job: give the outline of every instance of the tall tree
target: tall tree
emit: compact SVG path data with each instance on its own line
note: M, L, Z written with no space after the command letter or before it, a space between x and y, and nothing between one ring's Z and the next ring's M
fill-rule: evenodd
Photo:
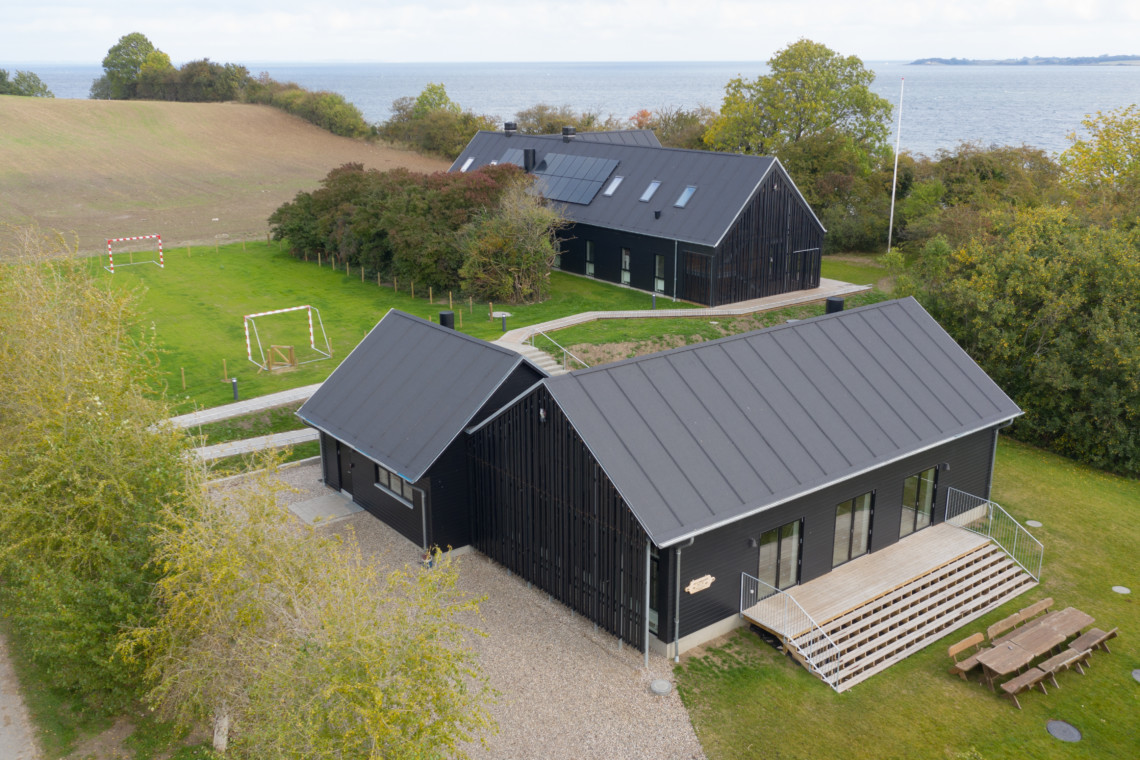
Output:
M114 99L129 99L135 96L140 74L151 53L155 52L156 48L147 37L140 33L134 32L120 38L118 42L110 48L102 63L104 74L102 78L107 97ZM92 89L92 97L96 97L95 92L96 86L101 83L97 80Z
M54 95L44 82L34 73L29 71L17 70L10 80L8 71L0 68L0 95L10 95L36 97L54 98Z
M729 81L719 117L713 120L705 136L706 142L712 149L765 155L778 154L789 144L828 132L836 132L851 138L873 153L886 147L887 123L892 110L889 102L870 91L874 76L857 56L844 56L819 43L801 38L769 59L770 73L750 81L739 77Z
M1060 160L1068 183L1080 192L1081 200L1094 216L1106 221L1117 221L1127 226L1140 225L1140 106L1134 104L1106 113L1099 112L1094 116L1087 117L1081 122L1088 134L1079 138L1075 132L1068 135L1072 145L1060 155Z

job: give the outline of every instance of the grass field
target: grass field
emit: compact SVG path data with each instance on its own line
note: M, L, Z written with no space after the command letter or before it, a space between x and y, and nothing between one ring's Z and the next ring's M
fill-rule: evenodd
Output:
M1040 758L1132 759L1140 755L1140 685L1130 675L1140 664L1140 611L1133 595L1112 592L1112 585L1127 585L1140 594L1135 562L1140 555L1140 532L1134 518L1140 511L1140 482L1104 474L1034 448L1004 440L999 447L993 497L1020 521L1035 519L1045 524L1034 532L1045 546L1042 582L1037 588L843 694L838 694L753 635L740 632L700 654L684 659L676 671L680 691L709 760L733 758L903 758L985 760ZM1047 595L1061 607L1074 605L1093 615L1099 628L1120 627L1120 637L1111 642L1112 654L1097 652L1085 677L1071 671L1058 675L1061 688L1025 695L1020 711L973 678L968 683L948 674L946 646ZM1045 730L1049 719L1065 720L1081 730L1085 738L1075 745L1056 741Z
M391 307L437 321L439 311L448 309L448 293L436 293L430 303L425 288L418 288L413 299L405 282L396 293L390 283L362 282L358 270L351 274L292 258L279 244L253 243L201 248L173 247L166 249L164 270L149 264L117 268L114 276L102 269L105 258L92 257L92 269L115 288L143 287L144 327L152 329L165 351L161 359L168 383L168 396L178 413L232 402L232 386L224 377L237 378L240 398L250 398L323 380ZM242 315L308 304L318 308L334 358L267 373L247 359ZM536 305L494 307L509 310L508 329L583 311L606 309L650 309L651 295L554 271L551 299ZM298 360L308 354L308 323L303 311L257 320L261 344L294 345ZM501 319L489 320L488 305L454 300L458 329L479 338L493 339L502 333ZM187 388L181 387L183 370Z
M402 167L425 172L445 170L449 163L400 149L338 137L272 107L224 103L185 103L0 97L0 257L11 241L2 224L26 225L34 222L44 229L76 234L81 252L98 253L107 238L160 233L168 246L211 244L218 240L264 239L269 214L301 190L314 190L331 169L353 161L380 170Z

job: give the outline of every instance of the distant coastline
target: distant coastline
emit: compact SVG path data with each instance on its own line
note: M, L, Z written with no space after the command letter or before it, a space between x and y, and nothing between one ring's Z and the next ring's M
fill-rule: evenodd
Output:
M1112 65L1140 65L1140 55L1100 55L1102 56L1072 57L1025 57L1018 59L1001 59L926 58L914 60L908 65L936 65L959 66L990 65L1025 66L1067 66Z

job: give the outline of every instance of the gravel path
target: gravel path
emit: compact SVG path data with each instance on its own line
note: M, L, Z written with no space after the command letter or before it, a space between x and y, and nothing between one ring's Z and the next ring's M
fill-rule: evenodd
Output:
M458 557L463 590L487 597L475 625L488 634L472 642L482 668L500 697L490 711L499 726L498 734L487 737L487 746L471 745L471 758L503 760L541 758L545 760L592 758L620 759L651 758L686 760L705 757L675 688L668 696L654 696L648 686L656 678L672 679L672 662L661 655L651 655L649 670L644 669L643 653L619 646L617 638L593 629L594 625L492 562L475 552ZM354 529L363 551L382 565L392 567L420 561L421 549L364 511L329 524L332 530ZM283 503L296 503L329 492L320 481L320 465L316 462L280 470L280 478L300 491L282 495Z
M19 684L8 657L6 640L0 634L0 757L4 760L37 760L41 757L26 707L23 701L19 688Z

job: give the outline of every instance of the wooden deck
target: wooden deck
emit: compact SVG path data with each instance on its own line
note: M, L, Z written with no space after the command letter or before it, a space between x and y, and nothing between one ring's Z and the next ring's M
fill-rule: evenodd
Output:
M949 564L990 542L984 537L946 524L940 523L905 538L893 545L851 561L821 577L791 588L786 591L818 624L822 625L945 565ZM743 616L750 621L782 637L791 638L803 634L804 630L784 631L776 622L784 603L776 594L743 611Z

